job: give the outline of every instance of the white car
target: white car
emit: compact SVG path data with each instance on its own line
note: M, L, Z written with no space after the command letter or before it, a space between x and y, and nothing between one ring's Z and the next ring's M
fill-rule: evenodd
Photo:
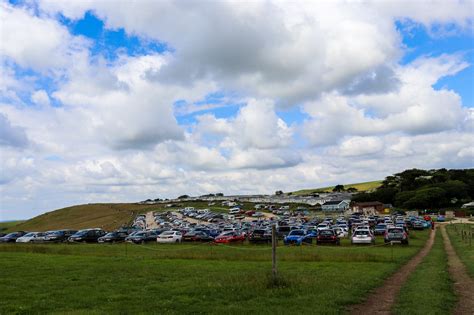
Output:
M38 237L41 237L47 234L43 232L30 232L21 237L17 238L16 241L18 243L29 243L31 242Z
M339 238L343 238L348 237L348 231L340 227L335 227L334 230Z
M240 208L233 208L229 209L229 214L239 214L241 210Z
M354 244L374 244L375 242L375 238L371 232L367 230L363 229L359 230L356 230L353 234L351 238L351 243Z
M181 243L182 239L182 233L178 231L166 231L162 233L157 237L157 242L160 243Z

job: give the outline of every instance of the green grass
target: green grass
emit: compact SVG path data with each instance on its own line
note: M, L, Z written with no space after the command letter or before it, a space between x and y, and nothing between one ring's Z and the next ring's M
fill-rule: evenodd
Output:
M402 288L400 293L392 310L392 314L450 314L457 300L453 290L453 284L448 272L447 257L444 247L442 236L438 230L433 248L423 261L409 278L407 282Z
M452 244L457 254L466 267L468 272L470 276L474 278L474 237L469 243L469 238L467 235L463 240L462 235L462 231L468 232L470 228L474 235L474 225L470 224L449 224L446 228Z
M17 246L17 244L0 244L0 278L2 282L0 293L0 313L110 313L236 313L261 313L265 314L302 313L341 313L350 305L362 301L365 296L418 251L427 239L427 231L415 234L409 247L396 246L393 251L388 247L351 247L346 242L340 247L321 246L293 247L277 247L279 279L277 286L273 285L269 274L271 267L269 246L236 245L231 247L210 245L166 245L150 244L145 246L120 244L114 245L74 245L62 244Z
M381 186L382 182L382 181L378 180L380 181L375 181L367 182L352 184L344 185L345 190L346 189L351 188L355 188L360 192L373 190ZM305 195L313 193L330 192L332 192L333 186L329 187L326 187L314 189L306 189L293 192L293 195Z
M115 229L123 225L129 224L136 214L149 208L149 205L125 204L88 204L69 207L45 213L29 220L8 228L9 231L19 230L30 231L43 231L68 228L73 229L77 229L97 227L109 230Z
M10 229L14 227L19 224L25 222L22 220L19 220L15 221L10 221L0 222L0 231L5 231Z

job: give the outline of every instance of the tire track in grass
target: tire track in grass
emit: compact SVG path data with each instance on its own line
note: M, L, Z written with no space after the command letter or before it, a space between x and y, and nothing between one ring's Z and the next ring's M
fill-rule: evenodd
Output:
M396 298L400 290L407 280L410 275L416 268L430 251L434 242L436 230L430 232L429 238L425 245L412 259L386 280L382 286L376 289L369 295L365 302L355 305L350 308L350 313L363 315L368 314L390 314Z
M450 275L455 283L454 284L455 291L459 298L459 300L454 310L454 314L474 314L474 281L468 274L466 268L457 255L453 247L446 231L445 226L441 226L441 231L444 241L444 246L448 256L448 263Z

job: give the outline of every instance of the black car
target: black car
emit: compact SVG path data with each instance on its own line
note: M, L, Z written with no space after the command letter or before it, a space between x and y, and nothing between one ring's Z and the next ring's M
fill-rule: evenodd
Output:
M0 242L4 243L8 243L10 242L14 243L20 237L24 236L27 232L21 231L16 231L18 232L13 232L6 235L2 237L0 237Z
M182 239L183 242L210 242L214 240L214 238L210 236L206 233L203 231L190 231L186 233L185 233Z
M59 230L55 231L52 231L48 233L42 238L42 242L48 243L53 243L66 242L70 236L71 236L78 232L75 230Z
M101 229L85 229L79 231L68 238L69 243L70 242L81 242L96 243L98 239L106 234L106 232Z
M128 236L129 235L125 232L115 231L117 232L110 232L103 236L99 238L98 237L98 242L101 243L110 243L123 242Z
M124 240L127 242L131 242L136 244L149 242L152 241L156 241L159 234L159 232L157 231L141 231L129 236Z
M272 242L272 238L271 231L263 229L255 229L251 234L250 232L249 239L248 237L250 243L270 243Z
M331 229L323 229L318 232L318 236L316 238L317 245L325 243L330 243L338 245L340 245L340 239L337 235L335 231Z

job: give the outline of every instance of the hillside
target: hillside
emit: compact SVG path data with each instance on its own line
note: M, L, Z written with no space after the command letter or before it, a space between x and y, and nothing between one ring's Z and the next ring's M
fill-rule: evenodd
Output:
M60 209L46 213L12 226L7 227L9 231L19 230L32 231L42 231L67 228L74 229L79 229L95 227L102 228L106 230L112 230L124 225L128 225L139 212L144 212L151 207L149 205L127 204L84 204Z
M382 185L382 181L380 180L378 181L374 181L358 183L345 185L344 186L345 189L351 188L355 188L356 189L360 192L373 190L381 186ZM331 192L332 190L335 186L329 186L331 187L326 187L314 189L307 189L296 191L291 194L295 195L304 195L314 193L327 192Z

